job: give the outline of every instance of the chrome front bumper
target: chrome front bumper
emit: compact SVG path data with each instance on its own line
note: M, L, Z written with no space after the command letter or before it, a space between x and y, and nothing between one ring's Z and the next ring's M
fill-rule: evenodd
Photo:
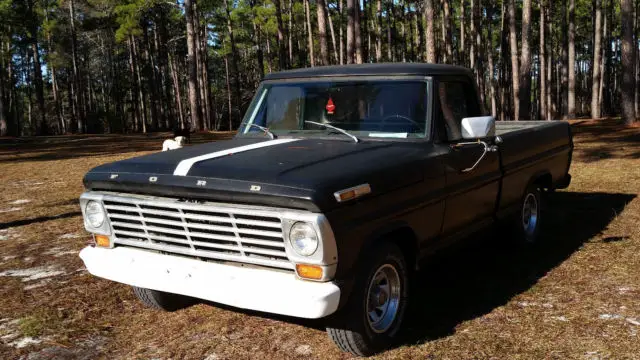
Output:
M99 277L134 286L184 295L224 304L240 308L303 318L320 318L330 315L337 310L340 298L340 288L332 282L313 282L297 279L294 273L266 269L228 265L156 253L149 251L123 247L105 249L90 246L81 251L80 255L90 273Z

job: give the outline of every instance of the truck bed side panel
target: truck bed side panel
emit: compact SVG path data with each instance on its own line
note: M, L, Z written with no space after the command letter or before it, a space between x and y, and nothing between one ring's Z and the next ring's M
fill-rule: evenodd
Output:
M498 212L498 216L508 211L518 204L528 184L537 177L547 174L552 177L552 184L556 184L564 179L568 172L571 158L572 146L570 127L567 122L559 122L531 123L522 122L518 125L498 124L498 131L504 142L499 146L504 176L502 186Z

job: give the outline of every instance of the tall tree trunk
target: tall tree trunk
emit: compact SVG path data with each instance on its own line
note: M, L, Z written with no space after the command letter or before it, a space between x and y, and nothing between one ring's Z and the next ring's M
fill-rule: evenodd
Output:
M426 43L426 61L429 63L435 63L436 61L435 39L434 28L434 17L433 0L425 0L425 8L424 15L425 13L426 31L426 37L425 35Z
M347 33L346 40L347 44L346 49L346 63L350 64L354 63L355 57L355 4L355 0L346 0L347 24Z
M333 21L328 7L325 2L325 12L327 15L332 43L333 50L334 56L334 63L339 63L340 59L338 53L339 49L337 45L336 38Z
M476 74L476 81L480 90L480 98L483 110L484 112L485 102L485 93L486 93L484 77L483 51L482 40L482 13L484 13L481 8L481 0L474 0L475 8L474 16L473 21L475 29L475 36L473 41L475 41L476 62L475 76Z
M293 57L294 55L293 40L295 32L293 28L294 24L293 23L294 15L293 0L289 0L288 9L289 18L288 19L288 31L287 35L288 41L288 66L293 68L294 64ZM298 43L298 50L300 47ZM296 35L296 40L298 40L297 37Z
M460 20L460 28L459 45L459 49L458 51L459 55L458 64L464 67L467 62L466 55L465 25L465 4L466 0L460 0L460 16L459 14Z
M138 93L138 99L140 103L140 107L142 130L143 133L147 133L147 116L146 105L147 103L145 93L142 85L141 72L139 62L139 57L135 38L132 35L130 38L132 49L132 53L133 65L135 69L135 80L136 84L135 88Z
M547 55L546 65L547 65L546 81L547 87L546 93L547 95L546 104L546 108L547 112L545 116L547 120L551 120L554 115L555 106L552 101L553 97L553 93L552 89L553 85L553 77L552 79L554 65L553 58L553 46L551 45L551 41L553 38L551 23L551 16L553 3L550 0L547 5L545 16L545 29L546 35L549 39L548 43L545 50Z
M202 80L201 85L202 98L204 121L204 130L208 130L211 129L213 115L213 111L211 103L211 93L209 79L208 56L207 51L208 31L205 19L205 24L202 24L202 35L199 44L199 52L201 60L201 67L199 68ZM259 63L262 63L262 56L259 43L257 43Z
M229 130L233 129L233 124L232 120L233 116L232 106L231 91L230 82L229 65L228 56L224 57L225 68L225 72L226 76L225 76L227 91L228 108L229 126Z
M508 63L507 55L508 37L506 26L506 21L507 13L506 9L507 7L504 0L501 5L501 22L500 35L499 58L499 86L500 92L499 119L503 121L506 120L507 106L508 100L506 96L506 92L508 87L507 73Z
M153 50L151 47L151 43L148 32L148 26L143 26L144 44L144 59L146 66L144 67L150 99L150 104L149 104L151 120L151 131L158 131L160 122L158 107L161 87L159 86L157 77L156 76L156 64L153 55Z
M601 114L599 93L601 62L601 38L602 30L601 26L602 20L602 4L601 0L595 0L593 12L595 25L594 34L594 46L593 51L592 72L591 111L591 118L600 118ZM571 0L572 3L575 0Z
M375 20L376 26L376 62L382 62L382 0L376 0L376 22ZM431 1L433 0L426 0Z
M168 59L172 80L175 98L176 106L178 110L179 120L181 129L185 129L184 111L183 113L182 98L180 88L179 78L177 72L174 59L170 54Z
M317 0L317 18L318 32L320 48L320 65L329 65L328 45L326 32L327 18L325 0Z
M56 73L56 69L52 62L48 61L47 63L49 71L51 75L52 88L52 92L54 103L54 107L57 121L61 134L66 133L66 128L64 120L62 113L58 87ZM47 50L50 57L53 53L53 49L51 36L51 32L48 30L46 31L47 45ZM45 11L45 18L48 22L48 13L49 12ZM2 72L0 69L0 73Z
M315 58L313 42L313 33L311 25L311 20L309 0L303 0L304 9L305 9L306 22L306 26L308 30L307 34L308 36L308 51L311 68L315 66ZM325 46L326 44L326 36L325 38Z
M562 19L561 18L563 39L561 54L562 52L561 85L561 95L560 106L562 115L565 120L567 118L568 110L568 40L567 36L563 35L568 33L567 14L567 0L562 0L562 9L561 13Z
M540 67L539 71L540 75L540 83L539 87L540 91L540 117L548 120L547 115L547 98L546 91L547 93L546 65L547 67L546 58L546 23L545 25L546 17L546 0L542 0L540 3L539 40L539 57Z
M142 116L140 110L140 104L145 102L138 100L137 82L135 59L135 55L133 47L133 37L130 35L127 41L128 46L129 50L129 59L130 81L131 84L130 89L130 98L131 106L133 106L133 131L138 132L141 125L141 120Z
M450 7L449 0L443 0L443 18L442 20L444 24L443 41L445 45L445 52L444 63L453 63L452 48L452 35L451 30Z
M338 0L337 5L339 24L339 64L342 65L347 62L345 58L346 57L345 52L345 45L344 26L343 20L344 18L343 14L344 10L343 0Z
M202 119L200 111L198 83L197 54L197 48L194 25L194 21L193 2L196 0L184 0L187 41L188 90L191 120L191 128L200 129L202 128Z
M604 80L606 77L607 70L605 67L605 61L607 54L606 48L611 46L606 46L608 37L609 39L608 30L609 26L608 22L608 18L604 13L602 17L604 23L603 28L603 39L605 43L601 52L600 71L600 79L598 87L598 104L601 118L603 115L604 88ZM586 88L586 83L584 87Z
M523 0L522 19L522 33L521 50L520 69L519 73L521 78L519 88L514 86L514 89L518 89L519 101L519 114L518 119L531 119L531 57L529 39L530 35L531 15L531 9L532 7L531 0Z
M575 0L569 0L569 12L568 43L568 87L567 110L567 116L571 119L575 118L575 99L576 95L575 90L575 82L576 84L575 75L575 36L576 32L575 21ZM601 28L597 27L596 31L597 37L600 37ZM599 63L594 63L596 68L600 66ZM601 21L599 16L596 21L597 22Z
M393 61L393 55L392 34L392 4L388 3L387 4L387 57L386 61Z
M469 49L470 64L470 68L472 68L475 74L477 70L477 66L476 62L477 58L476 50L476 46L475 39L476 41L477 18L477 0L471 0L470 7L471 7L470 12L470 18L469 25L470 29L469 33L471 38Z
M274 4L277 23L277 34L279 66L280 70L283 70L287 68L287 54L285 45L284 30L283 22L282 18L281 1L279 0L273 0Z
M632 0L621 0L621 55L622 65L621 93L622 117L627 125L632 125L637 121L635 111L634 101L635 83L636 53L635 49L638 45L634 40L634 9Z
M31 23L29 29L31 37L31 46L33 61L33 81L35 85L36 93L36 99L38 104L39 120L39 124L35 127L39 129L39 134L44 135L48 135L48 125L46 121L46 112L44 96L44 90L39 50L38 33L38 19L35 11L33 8L34 4L31 0L28 2L31 18Z
M83 106L80 101L82 97L79 93L81 92L79 68L78 67L77 40L75 25L75 7L74 0L69 0L68 3L70 20L72 59L72 68L73 72L72 77L73 81L71 98L72 96L73 106L72 112L77 122L77 131L81 133L84 132L84 128L85 124L84 119L84 113L82 110Z
M4 75L5 63L5 58L3 53L4 49L3 39L0 36L0 136L4 136L8 135L8 124L6 115L5 110L5 95L4 91L5 87Z
M354 43L355 49L355 63L359 64L363 64L363 53L361 31L360 10L360 2L357 0L354 1L354 22L353 29L354 33L353 35L355 39Z
M239 76L240 76L240 70L238 64L238 53L235 41L234 34L234 30L232 21L230 11L228 0L224 0L224 4L226 12L227 18L227 27L231 48L231 69L230 69L233 73L233 90L234 96L236 103L236 112L237 110L236 122L240 122L241 102L241 96Z
M516 29L516 17L515 0L508 0L509 2L508 8L509 16L509 40L511 55L512 82L513 92L513 120L518 120L520 113L520 102L519 91L520 87L519 83L520 81L519 70L518 51Z
M488 57L489 74L488 81L489 79L490 89L491 114L495 119L497 116L496 88L495 79L495 73L493 53L494 46L493 45L493 36L492 31L493 15L495 10L493 3L489 3L487 8L488 26L488 36L486 49L487 59Z

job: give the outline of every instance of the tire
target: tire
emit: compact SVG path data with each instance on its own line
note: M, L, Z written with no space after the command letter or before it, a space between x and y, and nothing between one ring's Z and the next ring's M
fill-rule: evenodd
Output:
M367 261L360 265L354 287L347 304L334 316L334 323L326 329L330 338L341 350L357 356L369 356L393 346L397 339L397 335L401 327L407 306L409 283L409 271L403 254L396 244L384 243L377 246L362 257ZM385 293L385 282L388 289ZM368 313L368 308L373 310Z
M133 287L133 292L143 304L151 308L171 312L191 306L195 303L195 299L186 296L138 287Z
M542 217L543 204L542 191L538 184L531 184L526 189L520 202L519 211L513 216L512 225L518 243L530 245L540 242L540 229Z

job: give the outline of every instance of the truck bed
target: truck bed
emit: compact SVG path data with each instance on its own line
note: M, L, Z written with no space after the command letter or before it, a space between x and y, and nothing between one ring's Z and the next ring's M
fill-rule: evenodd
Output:
M523 189L527 187L527 182L541 174L547 174L545 187L552 189L566 187L568 180L567 176L573 147L570 125L565 121L515 121L503 122L496 122L496 134L501 137L503 143L499 145L503 175L503 182L500 208L504 209L519 202Z

